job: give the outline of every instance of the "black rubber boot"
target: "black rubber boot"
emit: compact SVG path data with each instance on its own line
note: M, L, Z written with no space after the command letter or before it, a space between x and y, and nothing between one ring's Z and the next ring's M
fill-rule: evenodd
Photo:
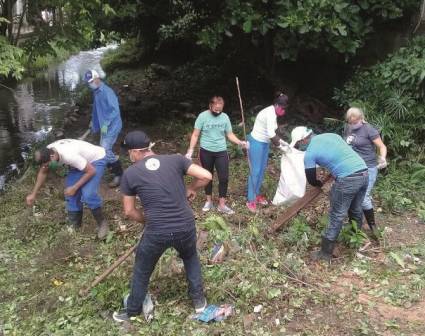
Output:
M80 228L82 223L82 219L83 213L82 211L68 211L68 223L76 230Z
M311 255L311 259L314 261L318 261L323 260L329 263L331 261L333 250L335 245L335 241L328 240L327 238L323 237L322 239L321 246L321 250L313 252Z
M111 188L115 188L119 186L120 184L121 177L123 173L122 165L121 164L120 160L118 160L108 165L110 166L111 172L114 176L113 180L109 183L109 187Z
M373 209L363 210L363 211L366 221L372 232L372 238L376 240L379 240L379 233L378 229L376 225L374 213L374 209L372 208Z
M95 209L91 209L91 211L97 223L98 231L97 235L98 239L102 240L105 239L108 233L109 229L107 221L104 218L101 207Z

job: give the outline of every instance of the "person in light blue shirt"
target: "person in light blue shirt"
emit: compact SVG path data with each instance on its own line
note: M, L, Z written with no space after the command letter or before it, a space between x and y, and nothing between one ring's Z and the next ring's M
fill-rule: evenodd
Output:
M318 187L322 187L322 182L316 179L316 166L320 166L328 169L335 179L330 195L329 223L322 238L321 250L313 253L312 258L315 260L324 260L330 262L334 246L343 225L343 221L348 214L350 220L355 220L360 229L362 225L362 204L368 185L368 170L365 162L339 135L331 133L316 135L309 129L303 126L294 128L291 133L291 142L290 147L295 147L305 151L304 161L306 178L309 184Z
M98 133L100 130L100 145L105 149L107 165L110 169L114 177L112 181L109 185L112 188L119 186L121 177L123 172L121 163L112 150L112 149L122 128L122 123L118 99L114 91L100 79L99 73L95 70L88 70L86 73L84 78L93 92L93 103L91 127L92 133Z
M209 109L199 114L195 122L194 129L191 138L189 148L186 155L187 159L191 159L199 137L200 137L200 147L199 158L202 166L213 174L215 166L219 181L219 203L217 209L220 212L233 215L234 211L226 205L226 201L228 185L229 167L229 156L227 150L226 136L232 142L242 147L246 148L246 142L239 140L233 132L230 120L227 114L223 112L224 102L223 98L219 96L215 96L210 99ZM213 208L212 193L212 180L205 188L206 198L206 202L202 209L205 213Z

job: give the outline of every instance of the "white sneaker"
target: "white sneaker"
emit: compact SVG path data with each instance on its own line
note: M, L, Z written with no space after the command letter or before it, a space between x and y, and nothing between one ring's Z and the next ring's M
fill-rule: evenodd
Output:
M229 215L231 215L235 213L236 212L227 206L225 204L222 208L222 206L218 206L217 209L219 212Z
M213 203L211 202L207 202L209 201L205 202L205 203L202 209L203 212L207 212L211 210L213 207Z

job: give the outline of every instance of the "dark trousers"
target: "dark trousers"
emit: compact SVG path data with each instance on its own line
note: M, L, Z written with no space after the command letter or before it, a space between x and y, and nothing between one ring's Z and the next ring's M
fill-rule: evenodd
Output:
M150 277L154 269L157 262L161 256L168 248L172 247L176 249L183 260L186 273L186 277L189 285L189 295L192 300L201 299L204 297L201 271L201 266L196 247L196 228L187 232L166 233L162 234L152 233L144 233L137 249L131 287L131 292L127 302L127 315L132 316L139 315L143 309L143 304L147 291Z
M324 237L332 241L336 240L342 228L344 220L349 212L352 219L356 221L359 228L361 227L363 214L362 207L362 203L365 196L368 185L368 176L367 171L365 173L360 175L337 178L336 179L331 189L330 196L329 224L324 233Z
M208 170L213 174L215 166L219 181L219 197L224 199L227 195L228 186L229 168L229 157L227 151L213 152L200 148L200 160L202 167ZM212 180L205 188L206 195L212 195Z

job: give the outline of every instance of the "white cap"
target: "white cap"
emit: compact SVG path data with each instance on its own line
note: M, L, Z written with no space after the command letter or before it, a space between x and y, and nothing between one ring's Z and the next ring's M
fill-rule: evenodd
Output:
M304 126L299 126L295 128L294 128L291 133L291 140L290 147L294 147L298 141L302 140L309 136L312 132L312 130Z
M90 83L95 79L100 77L99 73L95 70L89 70L85 73L84 78L84 80L89 83Z

